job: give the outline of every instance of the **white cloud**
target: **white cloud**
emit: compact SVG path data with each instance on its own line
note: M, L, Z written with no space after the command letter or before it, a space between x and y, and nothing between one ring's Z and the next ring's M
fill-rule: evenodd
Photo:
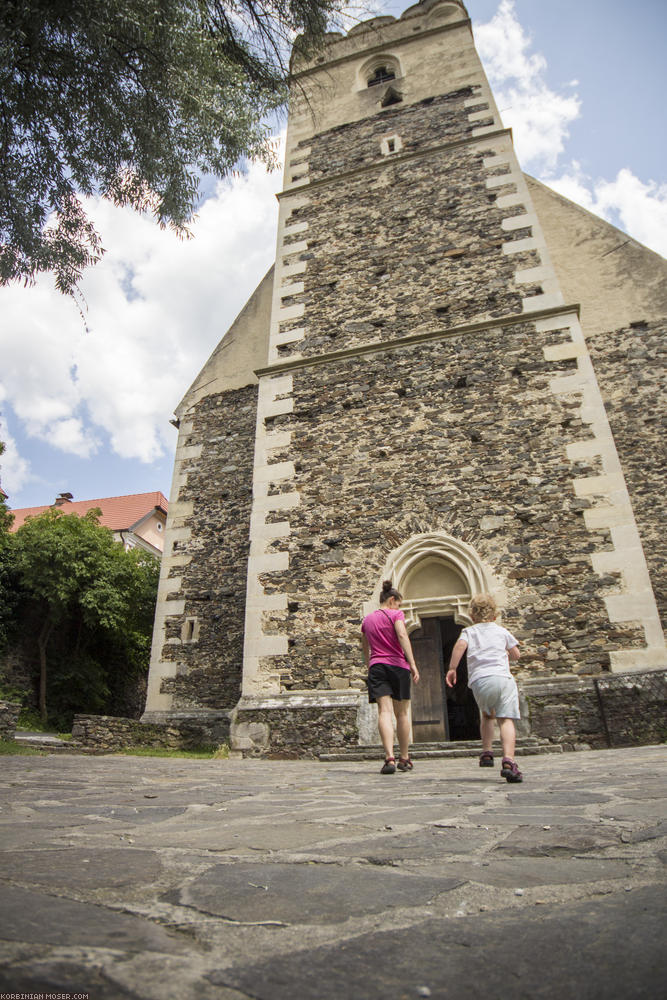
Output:
M555 167L558 158L564 151L571 123L580 116L581 103L576 94L558 94L548 86L544 77L547 66L545 58L539 53L530 53L532 42L517 19L513 0L502 0L496 13L489 23L475 25L474 33L478 50L488 76L504 121L513 131L515 146L520 162L534 170Z
M109 251L100 263L85 275L81 288L87 304L88 333L74 304L54 291L51 277L42 277L33 288L11 287L0 291L0 351L4 360L0 376L0 399L6 399L27 434L70 454L88 458L96 453L106 432L117 455L151 463L173 447L173 433L167 421L193 379L275 257L277 203L274 194L282 182L278 172L269 175L261 165L251 165L247 174L217 185L214 195L203 203L190 240L180 241L172 232L160 230L152 220L103 201L91 201L86 205Z
M560 193L617 226L658 253L667 254L667 186L641 180L627 167L619 171L615 180L595 179L585 175L576 161L572 160L566 168L559 163L567 149L570 124L580 116L581 102L576 94L551 90L546 81L547 62L541 54L531 52L532 40L517 19L514 0L501 0L496 15L487 23L474 26L476 44L505 123L512 128L517 154L521 165ZM575 79L564 85L569 90L578 85Z
M658 253L667 256L667 185L651 181L644 183L628 168L620 169L614 182L601 179L595 180L585 175L577 163L573 162L568 170L559 176L549 178L547 183L556 191L616 225L637 240Z
M10 432L4 419L0 419L0 438L5 446L5 451L0 457L0 482L5 492L9 495L11 504L11 496L23 488L32 479L29 462L19 455L16 443Z

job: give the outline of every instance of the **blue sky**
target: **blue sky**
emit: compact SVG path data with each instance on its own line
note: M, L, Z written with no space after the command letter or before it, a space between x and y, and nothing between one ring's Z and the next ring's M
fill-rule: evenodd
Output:
M74 305L54 292L51 279L41 279L35 287L0 289L0 437L8 446L0 466L0 480L14 508L52 503L58 492L67 491L82 499L156 490L169 494L176 433L169 423L175 406L272 261L275 251L276 199L282 178L253 165L246 176L210 187L211 195L201 207L193 241L183 243L137 215L100 202L89 204L108 251L104 261L86 275L82 287L88 306L86 331ZM477 43L506 125L512 126L522 167L663 254L667 254L667 146L664 109L667 6L663 0L501 0L470 0L468 5ZM398 15L408 3L377 3L373 9Z

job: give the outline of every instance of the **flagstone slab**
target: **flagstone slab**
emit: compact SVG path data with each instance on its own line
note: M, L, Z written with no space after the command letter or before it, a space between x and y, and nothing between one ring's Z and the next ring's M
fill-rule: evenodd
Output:
M407 1000L424 997L476 1000L563 1000L564 996L587 1000L615 997L650 1000L662 994L667 976L667 959L661 922L667 914L662 887L650 887L564 905L529 906L477 917L454 920L431 918L411 927L366 934L331 945L305 949L208 974L207 979L216 985L240 988L257 1000L292 1000L296 997L336 1000L346 997L367 1000Z
M455 872L471 881L501 888L527 888L535 886L551 886L597 882L612 879L628 878L632 873L631 865L621 861L608 861L590 858L570 857L545 858L541 857L524 857L514 860L491 856L491 860L484 862L457 864Z
M33 945L86 946L101 947L133 952L142 951L172 952L185 951L192 943L147 920L101 906L13 886L3 885L0 889L0 940L26 942Z
M154 882L160 875L162 867L157 855L151 851L120 848L115 849L83 848L0 852L0 878L11 878L19 882L56 887L72 887L89 886L94 888L128 886Z
M552 826L548 829L537 826L521 826L495 847L495 851L516 856L554 856L560 854L575 854L604 848L620 844L620 833L613 829L590 824L582 827Z
M345 822L338 824L298 823L267 822L262 824L236 824L212 823L208 817L199 822L193 818L188 824L172 828L163 827L158 830L149 830L142 828L133 832L133 840L137 846L161 848L172 846L203 850L226 851L250 850L261 851L296 850L343 837L364 835L364 829Z
M507 797L512 804L521 804L528 806L574 807L583 805L609 802L612 795L580 790L545 791L532 789L526 784L522 784L520 790L510 792Z
M561 808L551 810L545 807L536 807L535 809L499 808L483 812L476 812L473 817L479 825L492 827L503 826L545 825L580 826L589 826L590 818L580 814L569 812L564 812Z
M363 840L347 840L343 843L330 847L315 848L311 853L315 855L325 855L346 858L361 858L370 862L383 863L399 863L403 861L427 859L436 859L444 855L457 855L470 852L472 846L476 850L480 850L494 841L493 833L475 829L441 828L432 826L425 829L409 833L388 833L382 836L368 837Z
M350 918L382 912L392 908L425 905L441 893L461 885L464 880L458 877L433 878L416 875L403 875L391 869L381 869L352 866L283 863L253 864L236 863L216 866L180 891L180 903L206 912L243 922L276 921L300 924L327 924L344 922Z

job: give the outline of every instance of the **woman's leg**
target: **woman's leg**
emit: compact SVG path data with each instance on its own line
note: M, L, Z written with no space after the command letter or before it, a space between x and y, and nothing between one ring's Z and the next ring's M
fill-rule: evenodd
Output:
M399 744L399 749L400 757L404 759L408 759L409 751L410 723L409 714L409 700L403 700L399 701L393 700L393 708L397 724L397 733Z
M378 715L378 728L380 737L385 753L385 758L393 757L394 735L394 730L392 710L392 700L390 695L386 695L377 697Z

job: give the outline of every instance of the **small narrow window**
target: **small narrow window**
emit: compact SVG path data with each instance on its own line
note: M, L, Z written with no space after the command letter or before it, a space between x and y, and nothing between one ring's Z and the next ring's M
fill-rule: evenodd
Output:
M402 143L400 137L396 134L381 138L381 154L384 156L390 155L399 152L402 148Z
M385 65L383 65L376 68L372 76L368 79L367 84L368 87L376 86L395 79L395 72Z
M199 623L196 617L188 617L183 622L181 630L181 640L185 643L192 643L197 641L199 637Z

